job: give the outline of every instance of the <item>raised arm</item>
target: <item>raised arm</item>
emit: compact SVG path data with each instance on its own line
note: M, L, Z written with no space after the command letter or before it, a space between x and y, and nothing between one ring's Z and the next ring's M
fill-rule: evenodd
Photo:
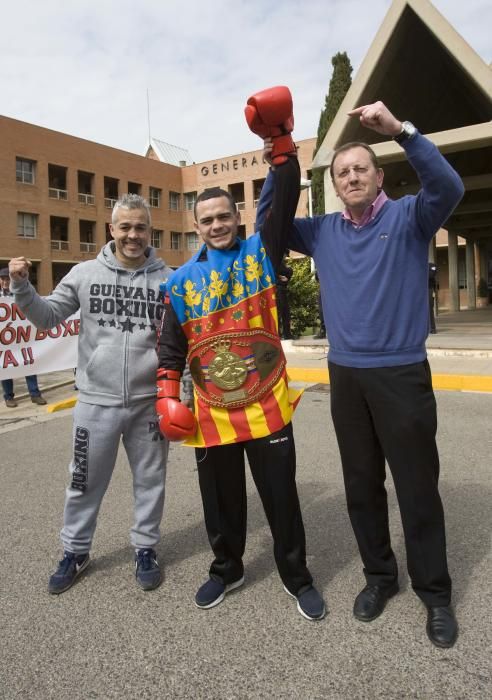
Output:
M9 264L9 270L11 282L11 290L15 296L16 303L26 316L38 329L50 329L77 311L80 306L76 282L77 273L75 267L68 273L57 286L50 296L44 297L40 296L29 281L29 270L32 263L24 257L12 258Z
M395 138L405 150L408 159L418 177L422 187L413 202L416 220L423 236L429 240L445 222L463 196L464 188L460 177L431 141L422 136L410 123L411 133L406 137L404 125L408 124L397 119L382 102L378 101L372 104L361 106L349 112L349 116L358 117L362 125L378 133Z
M294 122L291 93L286 86L277 86L257 93L248 99L245 114L250 129L270 144L269 160L276 169L275 178L270 178L271 188L268 197L264 198L259 208L256 231L260 231L266 250L276 270L280 264L287 246L288 233L293 223L300 192L300 172L295 145L291 136Z
M280 266L288 244L289 233L292 227L300 193L300 171L297 157L291 157L283 164L276 167L275 174L272 202L259 231L267 252L276 271Z

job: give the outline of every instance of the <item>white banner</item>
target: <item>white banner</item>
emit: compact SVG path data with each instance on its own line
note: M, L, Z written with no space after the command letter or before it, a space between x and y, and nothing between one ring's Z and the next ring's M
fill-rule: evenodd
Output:
M73 368L77 367L77 347L80 321L79 312L48 331L39 330L29 322L12 299L0 298L0 379L12 379L34 374L38 375L50 372Z

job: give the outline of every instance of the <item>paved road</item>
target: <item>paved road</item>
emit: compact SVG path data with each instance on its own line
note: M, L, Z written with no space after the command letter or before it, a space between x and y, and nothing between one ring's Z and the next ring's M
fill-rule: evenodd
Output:
M168 472L164 536L158 550L167 575L160 589L146 594L135 587L128 533L131 523L131 483L123 452L100 515L91 567L73 588L58 598L46 594L47 577L56 563L71 432L71 411L49 415L39 412L16 423L11 413L0 435L1 542L2 570L1 582L0 697L9 700L146 698L311 699L479 699L492 696L491 563L490 548L492 487L490 474L492 394L438 392L443 497L447 514L449 555L461 632L456 648L442 652L431 645L425 634L425 610L408 587L400 521L393 491L389 486L393 542L401 568L402 593L393 599L382 617L370 624L356 622L351 613L353 598L363 584L360 563L346 513L337 449L328 416L328 392L307 390L294 419L298 450L298 480L308 540L309 564L328 602L329 614L322 623L310 623L299 616L293 600L284 593L274 567L269 534L255 489L249 479L249 524L245 586L211 611L200 611L193 606L193 593L206 576L210 555L204 531L193 452L173 445Z

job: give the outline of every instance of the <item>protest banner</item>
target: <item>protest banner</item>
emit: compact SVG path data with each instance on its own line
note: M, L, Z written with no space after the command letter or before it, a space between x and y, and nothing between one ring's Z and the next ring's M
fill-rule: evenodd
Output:
M28 320L12 299L4 298L0 300L0 380L13 379L34 374L38 375L50 372L73 368L77 367L77 347L80 321L78 312L51 329L47 330L39 330Z

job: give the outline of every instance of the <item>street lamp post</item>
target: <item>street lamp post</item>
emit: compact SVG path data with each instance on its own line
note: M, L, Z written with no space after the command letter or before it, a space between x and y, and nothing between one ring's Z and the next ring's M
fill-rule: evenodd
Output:
M307 189L308 199L308 216L311 217L313 216L312 190L312 181L308 179L301 178L300 183L301 189Z

